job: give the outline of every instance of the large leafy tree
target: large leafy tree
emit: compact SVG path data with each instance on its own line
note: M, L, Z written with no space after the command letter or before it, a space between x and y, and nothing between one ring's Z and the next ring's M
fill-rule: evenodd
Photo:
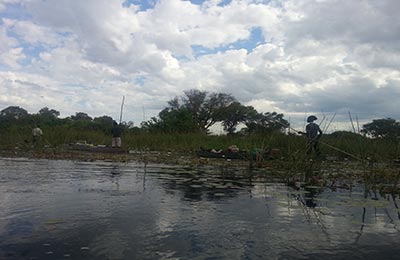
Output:
M246 128L243 130L250 134L255 133L265 133L275 131L282 131L286 128L289 127L289 123L283 118L284 116L283 114L275 112L268 112L264 113L261 113L253 114L253 117L249 117L247 121L245 122Z
M87 113L81 112L76 112L74 116L71 116L71 119L74 121L92 121L92 119Z
M10 106L0 111L0 114L2 117L11 118L17 119L28 116L28 111L18 106Z
M271 113L258 113L252 106L244 106L231 95L223 93L210 93L203 91L193 89L184 92L183 97L176 97L168 102L168 107L163 110L159 113L159 118L153 118L149 121L143 123L142 125L145 129L166 131L171 132L174 128L177 132L187 131L199 131L207 133L209 128L217 122L221 122L224 130L231 134L235 132L238 125L242 123L245 124L248 133L266 132L276 130L281 130L289 126L288 122L283 118L283 114L279 114L275 112Z
M361 132L365 134L374 138L393 138L399 136L400 136L400 123L395 120L391 118L387 118L385 119L376 119L374 120L370 123L364 124L362 129Z
M217 122L223 120L223 116L225 115L224 110L231 104L237 100L229 94L221 93L209 93L205 91L200 91L195 89L184 91L184 95L181 99L181 103L177 97L169 102L170 108L180 109L186 109L191 114L192 118L194 124L197 125L198 129L204 132L207 132L209 128Z
M60 114L60 112L56 110L52 109L50 109L47 107L43 107L43 108L39 110L38 114L42 117L49 118L54 118L52 119L58 118L58 117Z
M87 129L94 130L98 128L96 124L94 123L92 118L86 113L82 112L76 112L75 115L71 115L67 120L69 126L79 129Z
M241 123L243 123L253 118L258 114L256 110L251 106L244 106L239 102L233 102L228 106L224 109L222 117L222 125L225 131L229 134L233 134L236 130L237 126Z
M33 120L35 123L36 124L52 126L62 124L62 120L58 118L60 114L60 112L54 109L50 109L47 107L43 107L43 108L39 110L37 114L33 115Z
M104 115L104 116L99 117L95 117L93 120L94 127L93 125L93 127L97 129L101 129L105 131L106 132L110 132L114 121L112 117Z
M188 133L197 131L197 126L193 123L191 113L185 109L178 109L164 108L159 114L159 118L153 117L148 121L142 123L142 128L146 130L153 131L159 131L169 133Z
M209 128L217 122L222 121L225 114L225 110L231 103L235 101L235 98L228 94L222 93L210 93L203 91L193 89L191 90L185 91L183 96L174 98L168 102L168 106L159 113L159 118L154 118L141 124L144 128L152 130L173 131L174 128L177 132L192 132L199 131L207 133Z
M165 131L169 132L173 132L175 131L183 133L184 132L192 132L196 131L196 127L191 119L191 115L188 110L183 109L173 110L167 108L163 110L162 110L159 115Z
M31 120L31 115L24 109L18 106L10 106L0 111L0 128L4 128L3 129L7 128L11 126L19 126L28 125L30 120Z

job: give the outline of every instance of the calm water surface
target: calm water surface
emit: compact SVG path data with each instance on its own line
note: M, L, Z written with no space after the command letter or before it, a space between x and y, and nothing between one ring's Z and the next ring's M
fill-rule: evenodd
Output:
M351 190L319 190L314 187L295 189L286 185L283 181L268 176L268 172L258 173L245 170L205 166L190 168L181 166L147 165L136 163L86 162L17 159L2 158L0 162L0 259L400 259L400 227L398 197L365 192L363 184L356 186Z

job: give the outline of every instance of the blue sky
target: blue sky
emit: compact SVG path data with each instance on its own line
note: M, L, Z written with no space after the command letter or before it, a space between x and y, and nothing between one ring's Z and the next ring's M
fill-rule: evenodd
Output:
M212 49L205 47L201 45L195 45L191 46L195 56L196 57L203 55L206 55L215 54L219 52L222 53L228 50L232 50L243 49L247 50L248 53L252 52L254 48L255 48L259 45L265 43L263 35L260 28L258 27L254 27L249 30L250 34L248 38L244 39L241 39L226 45L219 46Z
M163 0L159 1L53 0L42 1L2 0L0 4L0 109L17 104L33 114L45 106L59 110L62 117L84 111L93 117L107 115L118 118L121 96L126 96L125 120L139 125L143 118L143 109L148 118L157 115L173 97L183 95L183 91L194 88L204 91L230 93L244 104L253 106L260 112L280 112L297 128L303 128L305 115L315 114L321 119L336 115L330 130L351 129L348 115L349 111L363 123L379 118L391 117L398 120L397 98L400 93L400 33L400 19L397 14L400 2L393 0L372 1L316 0L259 1L255 0L217 0L197 1Z

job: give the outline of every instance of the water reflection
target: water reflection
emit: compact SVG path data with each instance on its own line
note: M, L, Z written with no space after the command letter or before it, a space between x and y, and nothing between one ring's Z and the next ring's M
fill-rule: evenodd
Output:
M226 167L217 168L203 165L196 168L178 166L132 163L54 161L14 159L0 159L0 259L230 259L373 259L378 258L391 259L400 252L397 246L399 239L399 222L398 195L373 193L360 183L350 189L338 188L323 188L302 183L292 186L286 185L286 181L271 176L270 172Z

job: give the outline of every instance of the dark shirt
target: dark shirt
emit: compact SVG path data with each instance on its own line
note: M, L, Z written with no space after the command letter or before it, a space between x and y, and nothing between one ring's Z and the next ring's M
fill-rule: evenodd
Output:
M316 123L310 122L306 127L306 134L307 138L312 139L317 139L321 134L322 136L322 132L318 125Z
M114 125L111 131L112 135L112 137L121 137L123 131L122 127L118 125Z

